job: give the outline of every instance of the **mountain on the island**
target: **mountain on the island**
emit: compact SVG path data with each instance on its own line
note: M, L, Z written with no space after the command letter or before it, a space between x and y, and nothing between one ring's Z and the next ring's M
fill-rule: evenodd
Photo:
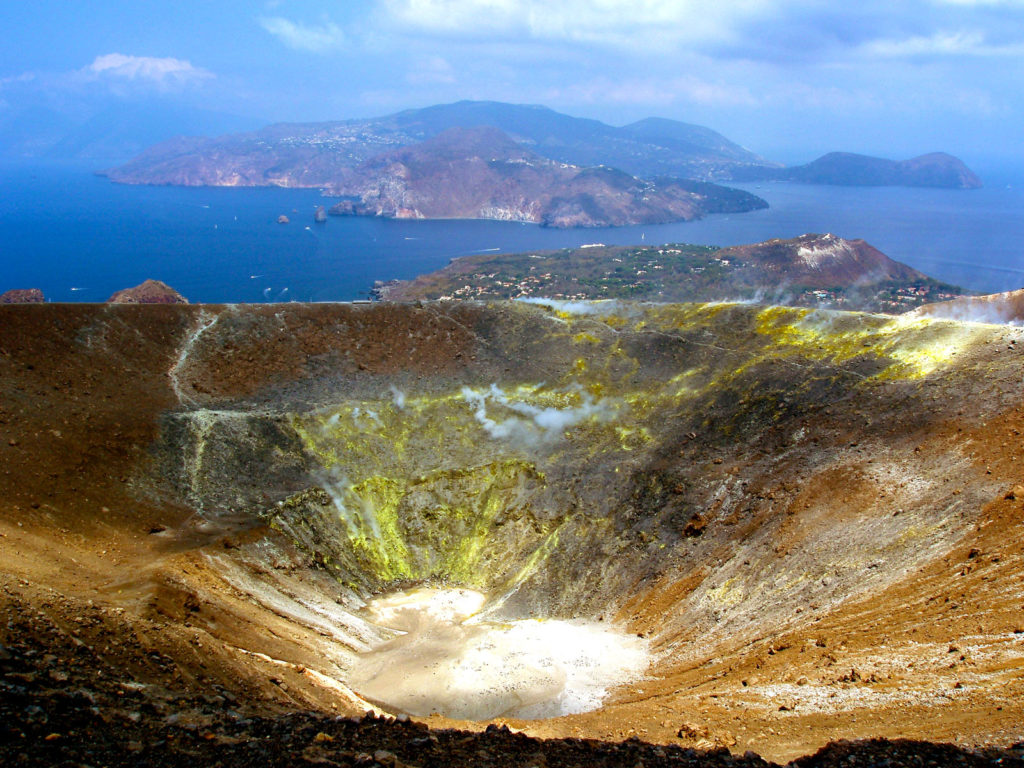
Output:
M719 251L720 257L735 258L778 282L794 283L809 287L822 288L880 283L887 281L912 281L924 279L925 275L909 266L894 260L861 239L849 240L828 234L807 234L791 239L775 239L755 244L726 247Z
M967 189L981 188L982 182L962 161L951 155L939 152L922 155L905 161L898 161L846 152L832 152L804 165L779 169L749 167L736 170L733 180L776 180L802 183L850 186L895 186Z
M901 313L925 303L950 299L964 293L959 288L934 280L908 266L892 260L862 240L846 240L831 234L808 234L795 238L722 248L681 244L654 246L594 246L550 252L476 255L456 259L439 271L412 280L381 283L374 290L379 298L392 301L431 299L475 299L480 300L540 297L559 300L619 299L694 302L752 300L781 304Z
M463 101L457 103L401 112L393 116L395 123L405 131L426 138L449 128L487 125L499 128L518 142L551 159L583 166L609 165L642 177L664 175L705 180L727 177L734 166L744 167L748 165L771 167L776 166L709 128L661 118L650 118L622 127L614 127L596 120L572 117L538 105L519 105L482 101Z
M101 111L66 133L47 153L49 157L63 159L93 159L106 160L132 157L156 143L167 140L186 129L194 136L207 136L254 127L253 119L191 107L151 104L126 110L122 105Z
M652 119L619 128L596 121L568 116L544 107L465 101L402 112L380 118L304 124L277 124L255 131L187 142L171 141L154 147L108 174L114 181L151 184L260 186L267 185L316 187L331 185L342 172L387 151L419 143L450 129L488 126L501 130L519 144L550 160L582 166L607 165L640 177L667 176L705 180L726 177L750 166L771 168L775 166L709 129L669 120Z
M14 108L0 109L0 157L35 157L46 156L50 150L78 125L74 118L56 109L39 105L32 105L20 109Z
M482 218L532 222L554 227L613 226L692 220L708 212L744 211L767 205L754 195L705 183L671 179L641 180L622 171L603 166L583 168L546 158L520 145L496 127L451 128L423 142L384 153L344 171L334 183L326 185L328 193L356 198L333 206L331 213L413 218Z

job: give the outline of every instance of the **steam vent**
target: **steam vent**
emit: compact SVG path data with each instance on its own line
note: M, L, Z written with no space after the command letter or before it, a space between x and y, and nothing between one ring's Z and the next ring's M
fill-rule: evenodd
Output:
M557 750L644 749L642 762L729 758L751 765L806 756L839 739L914 739L970 762L1024 740L1024 493L1023 330L1004 326L735 304L693 305L431 304L214 306L34 305L0 307L0 673L5 750L32 741L53 763L97 749L153 764L169 753L240 760L285 743L297 762L496 765L514 742L522 764L616 764Z

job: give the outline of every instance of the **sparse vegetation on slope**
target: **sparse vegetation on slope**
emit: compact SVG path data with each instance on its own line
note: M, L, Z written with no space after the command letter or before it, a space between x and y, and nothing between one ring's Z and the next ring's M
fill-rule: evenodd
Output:
M484 300L542 297L563 300L622 299L660 301L758 300L793 305L901 313L929 302L948 300L963 293L962 289L935 280L890 259L861 240L848 241L829 235L805 235L800 238L724 248L679 244L656 246L590 246L553 252L483 255L460 258L441 270L409 281L377 285L377 296L391 301L475 299Z

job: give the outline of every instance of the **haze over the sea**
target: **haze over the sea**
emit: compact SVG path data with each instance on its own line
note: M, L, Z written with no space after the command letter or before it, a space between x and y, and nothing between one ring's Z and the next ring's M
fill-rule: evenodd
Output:
M1019 0L873 0L845 5L804 0L754 0L730 3L650 0L369 0L363 3L298 0L150 3L116 0L95 4L42 1L0 4L0 147L2 288L40 286L54 299L102 300L114 290L147 277L163 277L196 301L359 297L374 280L410 276L476 250L563 247L596 240L621 243L678 240L726 245L821 230L864 240L934 276L980 291L1019 288L1024 282L1019 191L1024 181L1019 133L1024 117L1024 3ZM253 129L275 122L357 119L467 98L533 104L619 126L653 115L708 127L771 161L800 165L833 150L902 159L937 150L952 153L981 175L987 189L963 193L927 190L748 187L773 203L770 210L685 225L562 233L491 223L330 222L321 231L303 229L317 192L117 189L86 174L124 161L152 144L177 135L209 135ZM264 228L264 217L301 209L296 227ZM77 163L73 167L40 166L55 159ZM267 284L249 275L275 274Z
M697 222L599 229L554 229L518 223L477 220L408 221L365 217L329 217L325 224L314 223L313 210L325 202L317 190L122 186L91 174L86 165L0 165L0 243L4 244L0 291L15 287L38 287L53 301L104 301L115 291L153 277L166 281L193 302L332 301L366 298L375 280L406 279L443 267L452 258L477 253L512 252L573 247L588 243L657 245L666 242L688 242L726 246L826 230L847 238L863 238L892 257L937 278L980 292L1010 290L1024 285L1024 273L1019 244L1024 241L1024 186L991 185L981 190L840 187L775 184L743 185L771 202L770 209L739 214L713 215ZM287 226L276 223L282 213L291 219Z
M806 162L829 150L841 150L901 158L942 149L975 167L1019 157L1019 130L1024 121L1024 4L1016 0L870 0L849 4L771 0L711 4L694 0L566 0L369 0L363 3L296 0L148 3L113 0L97 3L0 3L0 149L33 150L71 126L87 125L86 134L115 130L123 151L173 134L223 132L280 121L312 121L372 116L465 98L531 103L620 125L653 115L709 126L765 157L789 164ZM72 139L58 151L75 152Z

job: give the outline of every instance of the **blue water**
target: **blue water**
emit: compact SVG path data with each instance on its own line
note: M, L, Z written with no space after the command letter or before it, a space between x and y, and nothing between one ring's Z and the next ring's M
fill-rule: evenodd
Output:
M104 301L115 291L151 277L165 281L194 302L325 301L364 298L375 280L411 277L440 268L452 258L475 253L554 249L590 243L627 244L677 242L728 245L828 231L847 238L862 237L890 256L938 278L984 293L1024 287L1024 188L1000 184L974 191L885 188L849 188L777 184L741 185L770 201L771 209L744 214L711 216L700 222L610 229L555 230L514 223L481 221L401 221L333 216L323 225L311 220L316 205L331 203L312 190L145 187L116 185L84 168L64 165L0 165L0 292L15 287L39 287L53 301ZM287 226L276 223L282 213L292 220Z

